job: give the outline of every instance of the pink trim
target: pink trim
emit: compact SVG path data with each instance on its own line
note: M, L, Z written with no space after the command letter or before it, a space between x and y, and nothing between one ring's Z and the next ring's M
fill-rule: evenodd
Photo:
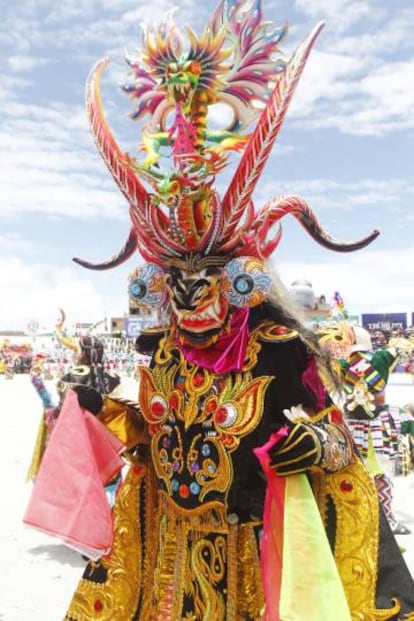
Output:
M319 376L315 358L312 357L309 362L305 370L302 375L302 381L305 386L314 394L317 400L317 406L318 410L324 409L326 402L326 390Z

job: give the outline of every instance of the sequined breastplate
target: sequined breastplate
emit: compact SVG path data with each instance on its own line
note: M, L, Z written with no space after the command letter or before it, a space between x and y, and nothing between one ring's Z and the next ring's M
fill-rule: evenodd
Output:
M140 404L150 432L152 457L161 490L181 509L194 511L201 505L225 504L227 494L233 479L231 453L236 450L242 437L252 432L260 422L263 412L265 390L272 378L268 376L252 378L251 370L256 363L260 346L256 331L250 335L245 362L242 370L222 377L186 361L170 334L161 341L155 357L154 369L141 368Z

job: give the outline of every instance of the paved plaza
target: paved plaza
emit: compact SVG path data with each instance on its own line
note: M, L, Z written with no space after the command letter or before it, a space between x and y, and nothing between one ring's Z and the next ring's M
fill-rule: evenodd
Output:
M22 518L32 485L25 482L26 475L41 414L41 403L26 374L8 381L0 375L0 402L2 406L2 426L0 454L2 479L2 503L0 537L0 621L61 621L85 564L78 553L72 551L51 538L23 526ZM414 472L409 477L395 479L395 507L398 517L413 531L412 535L399 537L399 544L405 548L404 558L414 576ZM408 376L394 374L388 388L388 400L390 404L401 405L414 400L414 386Z

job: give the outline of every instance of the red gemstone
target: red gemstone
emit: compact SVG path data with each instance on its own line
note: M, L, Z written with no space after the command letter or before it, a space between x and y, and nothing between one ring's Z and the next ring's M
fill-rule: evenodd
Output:
M342 480L340 483L340 488L342 492L347 493L352 491L353 489L353 485L350 481L346 480Z
M94 610L97 612L101 612L103 609L103 604L101 600L100 599L96 599L94 603Z
M334 424L338 424L339 425L343 423L343 418L342 414L339 410L335 409L333 409L331 413L331 420Z
M217 403L216 399L210 399L207 404L206 407L206 409L207 413L211 413L215 411L217 407Z
M178 398L176 394L174 394L170 396L169 403L170 408L176 410L178 407Z
M179 495L183 498L188 498L190 494L190 491L187 485L182 484L179 488Z
M216 422L219 424L221 424L225 422L227 418L228 414L228 413L226 409L227 408L221 407L216 411L215 418Z
M281 326L277 326L276 328L275 326L275 333L278 335L283 335L288 333L288 329L285 327Z
M193 384L196 386L201 386L204 382L204 375L201 373L197 373L193 378Z
M158 401L154 401L151 405L151 411L153 415L158 416L163 415L166 409L165 406L162 402Z

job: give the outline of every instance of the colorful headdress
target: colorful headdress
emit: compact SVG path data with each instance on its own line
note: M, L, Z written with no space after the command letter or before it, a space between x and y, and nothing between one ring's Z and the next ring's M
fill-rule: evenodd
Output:
M252 195L278 134L293 94L312 47L324 24L319 24L302 42L289 60L283 59L278 46L286 31L262 20L262 0L221 0L199 39L191 29L186 28L187 42L170 15L158 28L144 30L141 50L136 57L126 57L131 70L130 78L124 89L134 101L133 119L151 119L143 133L143 149L148 153L142 164L121 151L104 117L100 95L100 78L109 61L105 59L98 62L87 81L86 98L88 116L97 146L113 177L129 204L132 226L128 239L119 253L103 263L95 264L76 258L76 262L87 268L101 270L117 266L138 250L145 260L154 265L152 274L158 277L157 269L181 267L187 270L217 265L222 267L231 260L242 260L231 268L239 275L247 259L264 260L275 250L281 238L281 228L273 229L285 215L292 214L314 239L327 248L338 251L352 251L364 247L378 236L378 230L357 241L345 242L334 239L325 231L303 198L293 195L274 198L257 212L252 202ZM223 199L214 190L214 177L224 168L229 150L244 151ZM210 130L208 124L209 108L214 103L224 103L232 108L233 120L221 130ZM169 169L161 166L165 149L172 163ZM234 299L243 292L244 283L234 294ZM148 192L144 182L153 188Z

